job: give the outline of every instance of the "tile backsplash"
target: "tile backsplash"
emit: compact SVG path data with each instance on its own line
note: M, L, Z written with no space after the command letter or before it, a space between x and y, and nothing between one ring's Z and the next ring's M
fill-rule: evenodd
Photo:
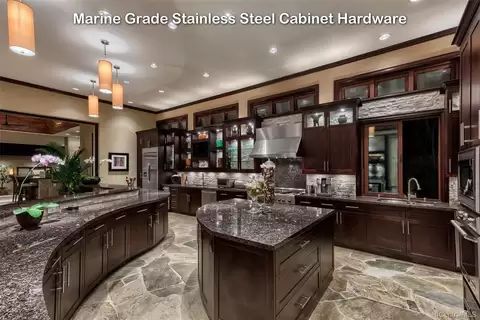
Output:
M356 194L356 175L327 175L311 174L307 174L306 177L306 185L308 186L317 184L317 179L327 178L331 178L331 193L333 196L344 197L354 197Z

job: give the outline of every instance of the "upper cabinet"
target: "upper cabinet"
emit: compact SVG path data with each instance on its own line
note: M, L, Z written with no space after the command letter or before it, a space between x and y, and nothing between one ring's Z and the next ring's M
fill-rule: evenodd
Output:
M215 126L221 126L226 121L232 120L238 118L238 104L234 104L205 111L194 113L194 124L196 129L201 128L205 128Z
M460 147L467 147L478 144L480 140L479 134L480 88L480 11L479 13L480 1L468 1L467 7L460 23L453 41L456 45L460 47L461 78L460 85L461 100L460 117Z
M353 174L357 172L358 137L357 132L357 112L359 104L359 99L354 99L319 105L306 109L303 113L303 131L301 152L303 157L303 173Z
M249 101L249 114L254 117L264 118L272 116L279 116L293 113L308 107L318 104L319 89L318 85L315 85L283 93L265 97Z

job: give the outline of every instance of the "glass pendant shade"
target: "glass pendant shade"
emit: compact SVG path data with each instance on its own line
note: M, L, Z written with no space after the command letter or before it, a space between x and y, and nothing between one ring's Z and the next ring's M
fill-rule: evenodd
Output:
M8 28L9 46L10 50L18 54L26 56L35 56L35 42L34 19L34 13L32 8L26 4L16 0L7 0L8 22Z
M98 73L99 91L106 94L111 94L112 92L112 63L106 60L99 60L98 63Z
M121 84L115 83L114 85L113 83L112 98L112 108L115 109L123 109L123 87Z
M96 118L100 117L99 116L99 101L97 96L93 95L89 95L88 98L88 113L89 117Z

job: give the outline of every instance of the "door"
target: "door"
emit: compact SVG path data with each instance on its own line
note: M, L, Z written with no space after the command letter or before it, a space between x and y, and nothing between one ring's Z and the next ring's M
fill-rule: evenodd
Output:
M86 231L85 246L85 261L84 265L85 271L85 291L89 291L96 286L106 271L106 265L107 257L106 259L107 231L106 224L102 223Z
M329 149L329 135L328 128L324 127L314 127L314 128L303 129L302 145L303 159L303 168L306 173L310 172L323 173L328 172L327 168L327 164Z
M354 248L362 248L366 241L366 214L360 211L356 211L340 210L337 216L337 227L335 230L335 242L338 244L343 245Z
M450 222L454 218L453 213L449 213L417 209L409 209L407 212L406 230L407 236L407 254L414 262L426 264L442 268L450 269L454 269L455 250L454 245L454 229Z
M359 144L357 140L357 128L356 124L349 124L347 125L341 125L331 126L329 129L329 157L327 165L327 170L332 174L355 174L357 166L357 152Z
M82 268L83 260L83 237L77 240L65 254L62 264L62 272L63 276L61 296L60 299L60 318L63 319L73 311L74 307L80 300L82 287L81 285L82 281L83 267Z
M143 207L136 209L133 213L129 214L130 226L130 245L129 252L130 256L134 256L142 252L150 246L151 229L153 225L152 209L149 205L148 207Z
M405 222L402 217L394 216L390 215L374 214L369 213L367 219L367 247L371 250L375 251L381 254L383 253L387 253L404 256L406 250L405 241ZM384 207L385 213L391 208Z
M471 131L470 127L471 123L471 68L470 62L471 60L471 48L469 40L465 45L461 53L461 107L460 140L461 147L466 142L470 141L471 137Z
M152 148L146 148L142 149L142 188L156 190L158 189L158 150L157 146Z
M123 213L118 215L113 218L112 225L108 232L107 259L107 266L108 272L116 268L120 265L127 259L128 255L129 226L127 219L127 213Z
M168 215L168 212L166 203L162 203L158 205L157 204L156 211L153 218L154 218L153 233L154 244L158 244L165 236L167 232L168 231L166 225L165 227L166 220L165 216Z

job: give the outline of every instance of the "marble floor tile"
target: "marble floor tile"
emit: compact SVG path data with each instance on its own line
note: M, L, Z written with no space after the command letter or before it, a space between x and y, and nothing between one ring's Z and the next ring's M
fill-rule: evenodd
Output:
M361 319L430 320L467 319L463 309L462 285L461 276L455 273L348 249L335 247L335 269L332 282L311 316L309 320L352 320ZM208 320L200 298L197 276L197 225L194 217L169 213L169 233L164 241L155 248L127 264L99 285L83 303L72 319L77 320Z

